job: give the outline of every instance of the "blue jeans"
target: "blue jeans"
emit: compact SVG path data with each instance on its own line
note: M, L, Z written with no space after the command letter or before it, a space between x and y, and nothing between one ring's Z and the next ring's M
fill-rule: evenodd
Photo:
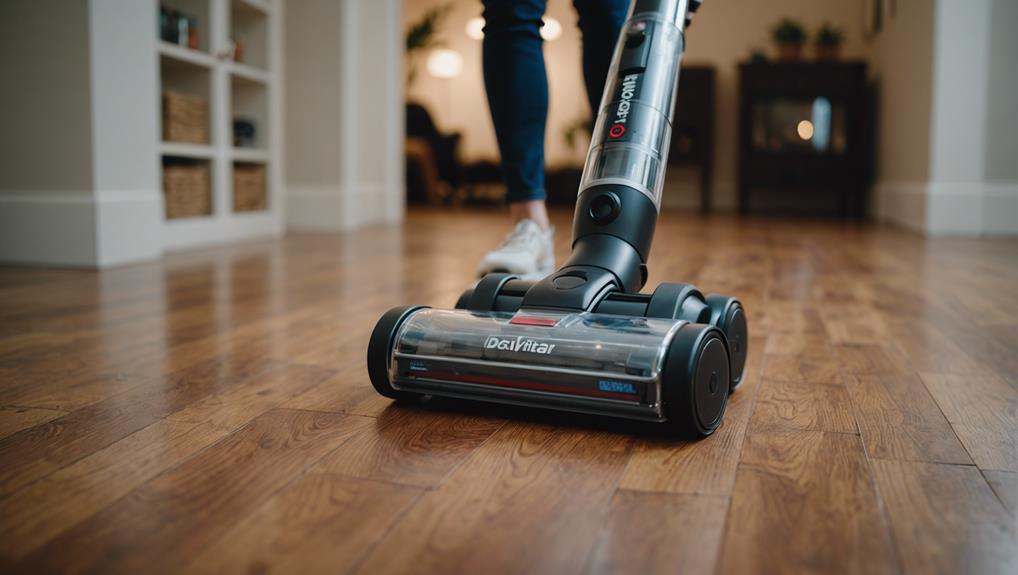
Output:
M483 0L485 24L483 46L483 64L485 85L501 157L501 162L507 187L507 201L511 203L544 199L544 142L548 103L548 87L540 31L547 0ZM628 10L629 0L573 0L579 17L578 24L582 33L582 60L587 96L592 112L596 115L615 44Z

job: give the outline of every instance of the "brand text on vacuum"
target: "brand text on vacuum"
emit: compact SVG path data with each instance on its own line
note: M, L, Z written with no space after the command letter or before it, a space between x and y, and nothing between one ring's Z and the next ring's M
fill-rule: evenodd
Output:
M621 92L620 96L621 100L617 107L616 112L615 124L625 124L631 107L631 100L635 94L636 86L638 74L629 74L623 79Z
M525 352L541 354L550 354L554 348L556 344L550 344L527 338L520 336L514 339L506 338L505 339L493 336L489 336L486 340L484 346L487 349L496 349L505 351L520 352Z

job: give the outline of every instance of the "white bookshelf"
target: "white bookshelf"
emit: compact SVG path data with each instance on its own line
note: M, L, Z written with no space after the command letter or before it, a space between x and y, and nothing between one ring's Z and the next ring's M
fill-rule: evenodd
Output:
M209 106L209 141L205 144L164 141L161 129L158 145L161 166L170 161L207 163L210 170L211 214L163 220L163 237L165 250L279 234L283 228L281 170L281 101L281 15L278 0L157 0L157 4L198 19L198 50L158 39L158 29L154 26L159 67L160 91L172 91L201 96L207 99ZM260 164L266 168L266 210L235 213L233 209L233 169L236 164ZM254 123L256 130L253 147L234 146L233 119L245 119ZM242 61L235 61L230 57L232 38L242 43Z

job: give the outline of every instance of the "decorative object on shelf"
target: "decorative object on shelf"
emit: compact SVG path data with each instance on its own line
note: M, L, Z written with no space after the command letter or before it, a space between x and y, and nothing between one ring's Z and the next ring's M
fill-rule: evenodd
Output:
M824 22L816 33L815 44L816 56L817 60L828 61L838 60L840 56L840 49L844 38L843 31L839 28L833 26L827 22Z
M165 199L165 214L167 219L211 215L210 169L208 162L200 161L191 161L180 159L169 159L164 162L163 171L163 187Z
M209 144L209 129L208 100L203 97L190 94L168 91L163 91L162 99L163 141L201 144Z
M159 37L163 41L196 50L200 49L200 41L198 21L195 17L181 13L175 10L160 6L159 23Z
M246 164L236 163L233 168L233 212L242 212L262 211L267 208L266 185L266 171L264 165L256 164Z
M237 39L231 39L228 59L230 59L238 63L244 63L244 45L242 41Z
M199 50L199 40L197 19L193 18L189 18L189 33L187 41L187 47L194 50Z
M416 77L419 55L433 48L443 46L443 42L436 37L438 28L452 8L452 3L446 3L427 10L418 21L411 25L407 31L405 39L406 45L406 55L407 69L406 84L408 88L412 85Z
M162 6L161 5L159 17L159 36L162 41L177 44L176 12Z
M255 147L256 141L256 123L254 119L247 118L235 117L233 121L233 130L234 146L242 148L251 148Z
M772 38L778 49L778 58L782 61L795 61L801 58L803 47L807 40L807 33L803 25L798 21L788 18L784 18L777 23L772 29Z

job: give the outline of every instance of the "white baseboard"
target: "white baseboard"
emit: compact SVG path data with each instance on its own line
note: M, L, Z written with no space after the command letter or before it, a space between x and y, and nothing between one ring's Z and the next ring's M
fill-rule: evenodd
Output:
M358 185L350 192L337 187L326 187L288 186L286 192L286 224L288 229L312 231L347 231L370 225L381 223L397 223L403 219L403 189L390 189L386 185L371 183L363 183Z
M97 264L99 268L155 259L161 256L163 249L161 230L163 223L163 203L161 195L157 191L145 192L116 192L102 192L96 195Z
M160 236L161 206L156 192L105 192L97 195L87 191L67 191L59 192L38 191L34 192L0 192L0 260L7 262L90 267L103 267L156 258L161 252Z
M879 220L897 225L913 231L922 232L926 229L926 182L914 182L884 181L875 185L874 196L877 216Z
M304 187L288 185L285 192L286 212L286 229L313 231L345 231L343 214L344 210L344 198L338 186L334 188L324 187Z
M876 187L877 212L880 219L928 235L1018 235L1018 182L881 182Z
M997 183L985 182L972 183L938 182L931 182L928 188L927 233L933 235L1011 235L1018 234L1018 183L1001 182Z

